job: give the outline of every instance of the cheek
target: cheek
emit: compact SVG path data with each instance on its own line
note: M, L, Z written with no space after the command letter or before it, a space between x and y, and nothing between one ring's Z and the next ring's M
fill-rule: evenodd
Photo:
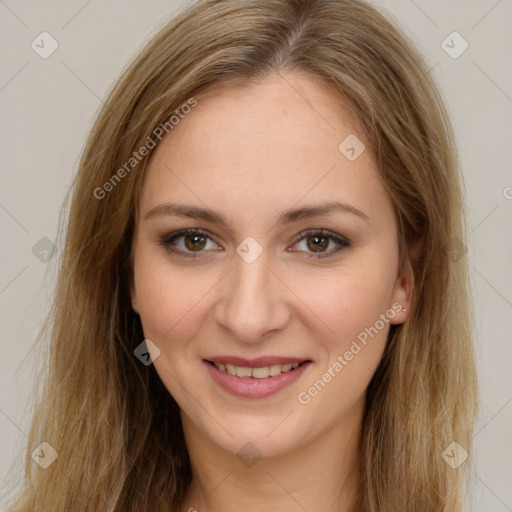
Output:
M175 347L182 340L190 339L201 323L199 319L204 315L206 301L202 301L214 284L214 280L209 278L206 273L199 276L197 270L173 268L167 261L159 261L159 258L151 258L141 251L140 255L136 255L135 272L135 285L139 306L140 316L145 336L155 342L164 350L166 341L172 340Z
M327 420L336 421L361 399L382 358L388 336L390 324L386 314L389 310L390 284L389 276L375 268L362 273L354 271L340 277L323 282L324 294L315 294L309 293L310 301L308 305L321 321L315 324L329 327L328 336L321 335L327 331L322 327L322 334L318 329L314 336L317 346L322 346L323 352L316 370L297 397L300 406L308 405L308 411L314 416L322 416ZM382 314L388 321L382 320ZM306 294L306 288L301 292Z
M308 307L311 320L328 334L319 338L326 346L341 349L351 340L357 337L364 329L374 325L380 314L384 313L390 306L389 301L392 294L394 281L390 272L384 270L380 264L352 266L341 269L326 276L295 279L294 291Z

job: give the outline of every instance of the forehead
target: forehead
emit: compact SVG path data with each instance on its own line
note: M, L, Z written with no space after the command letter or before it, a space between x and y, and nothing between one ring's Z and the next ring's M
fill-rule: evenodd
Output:
M274 74L250 85L221 87L197 98L198 103L160 143L154 151L144 182L141 211L146 211L161 202L182 198L188 202L221 210L239 219L257 214L261 220L266 212L274 218L276 213L289 208L303 200L309 203L333 200L350 202L357 207L383 208L388 200L360 122L336 91L319 81L304 75ZM366 147L355 160L342 151L355 144L357 152Z

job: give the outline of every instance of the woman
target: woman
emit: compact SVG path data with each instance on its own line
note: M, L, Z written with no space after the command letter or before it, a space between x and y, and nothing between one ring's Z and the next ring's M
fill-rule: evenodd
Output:
M35 415L28 448L25 486L14 511L253 511L269 505L273 510L392 511L461 511L476 404L476 388L465 259L451 257L450 246L464 239L459 170L451 127L438 92L420 58L401 33L370 5L354 0L201 0L174 19L147 45L119 80L93 127L74 185L65 245L49 331L51 342L50 372Z

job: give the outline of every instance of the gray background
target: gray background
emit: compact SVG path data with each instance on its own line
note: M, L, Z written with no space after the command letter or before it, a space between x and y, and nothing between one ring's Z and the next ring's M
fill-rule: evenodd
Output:
M50 240L56 242L58 215L91 123L109 87L139 48L184 2L154 0L150 1L81 0L48 2L0 0L0 70L1 148L0 227L3 246L0 265L0 311L2 326L0 369L0 502L10 495L20 480L23 450L29 425L32 391L43 354L34 340L48 307L58 258L49 252ZM468 252L474 290L477 333L477 349L482 401L475 438L473 499L467 504L470 511L512 512L512 435L512 347L510 336L512 325L512 172L512 73L511 66L512 0L435 0L383 0L374 2L388 11L419 47L440 86L455 126L465 179L470 234ZM46 30L60 45L53 54L44 60L30 45ZM441 43L456 30L470 46L456 59L446 53ZM453 52L461 49L462 40L449 41Z

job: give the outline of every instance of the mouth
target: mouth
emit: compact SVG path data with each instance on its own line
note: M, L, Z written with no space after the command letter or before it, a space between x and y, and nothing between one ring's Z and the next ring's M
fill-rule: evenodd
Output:
M203 361L214 381L224 390L235 396L245 398L264 398L274 394L297 381L312 363L311 360L292 358L278 358L274 357L251 360L229 357L218 357L220 358L205 359Z

